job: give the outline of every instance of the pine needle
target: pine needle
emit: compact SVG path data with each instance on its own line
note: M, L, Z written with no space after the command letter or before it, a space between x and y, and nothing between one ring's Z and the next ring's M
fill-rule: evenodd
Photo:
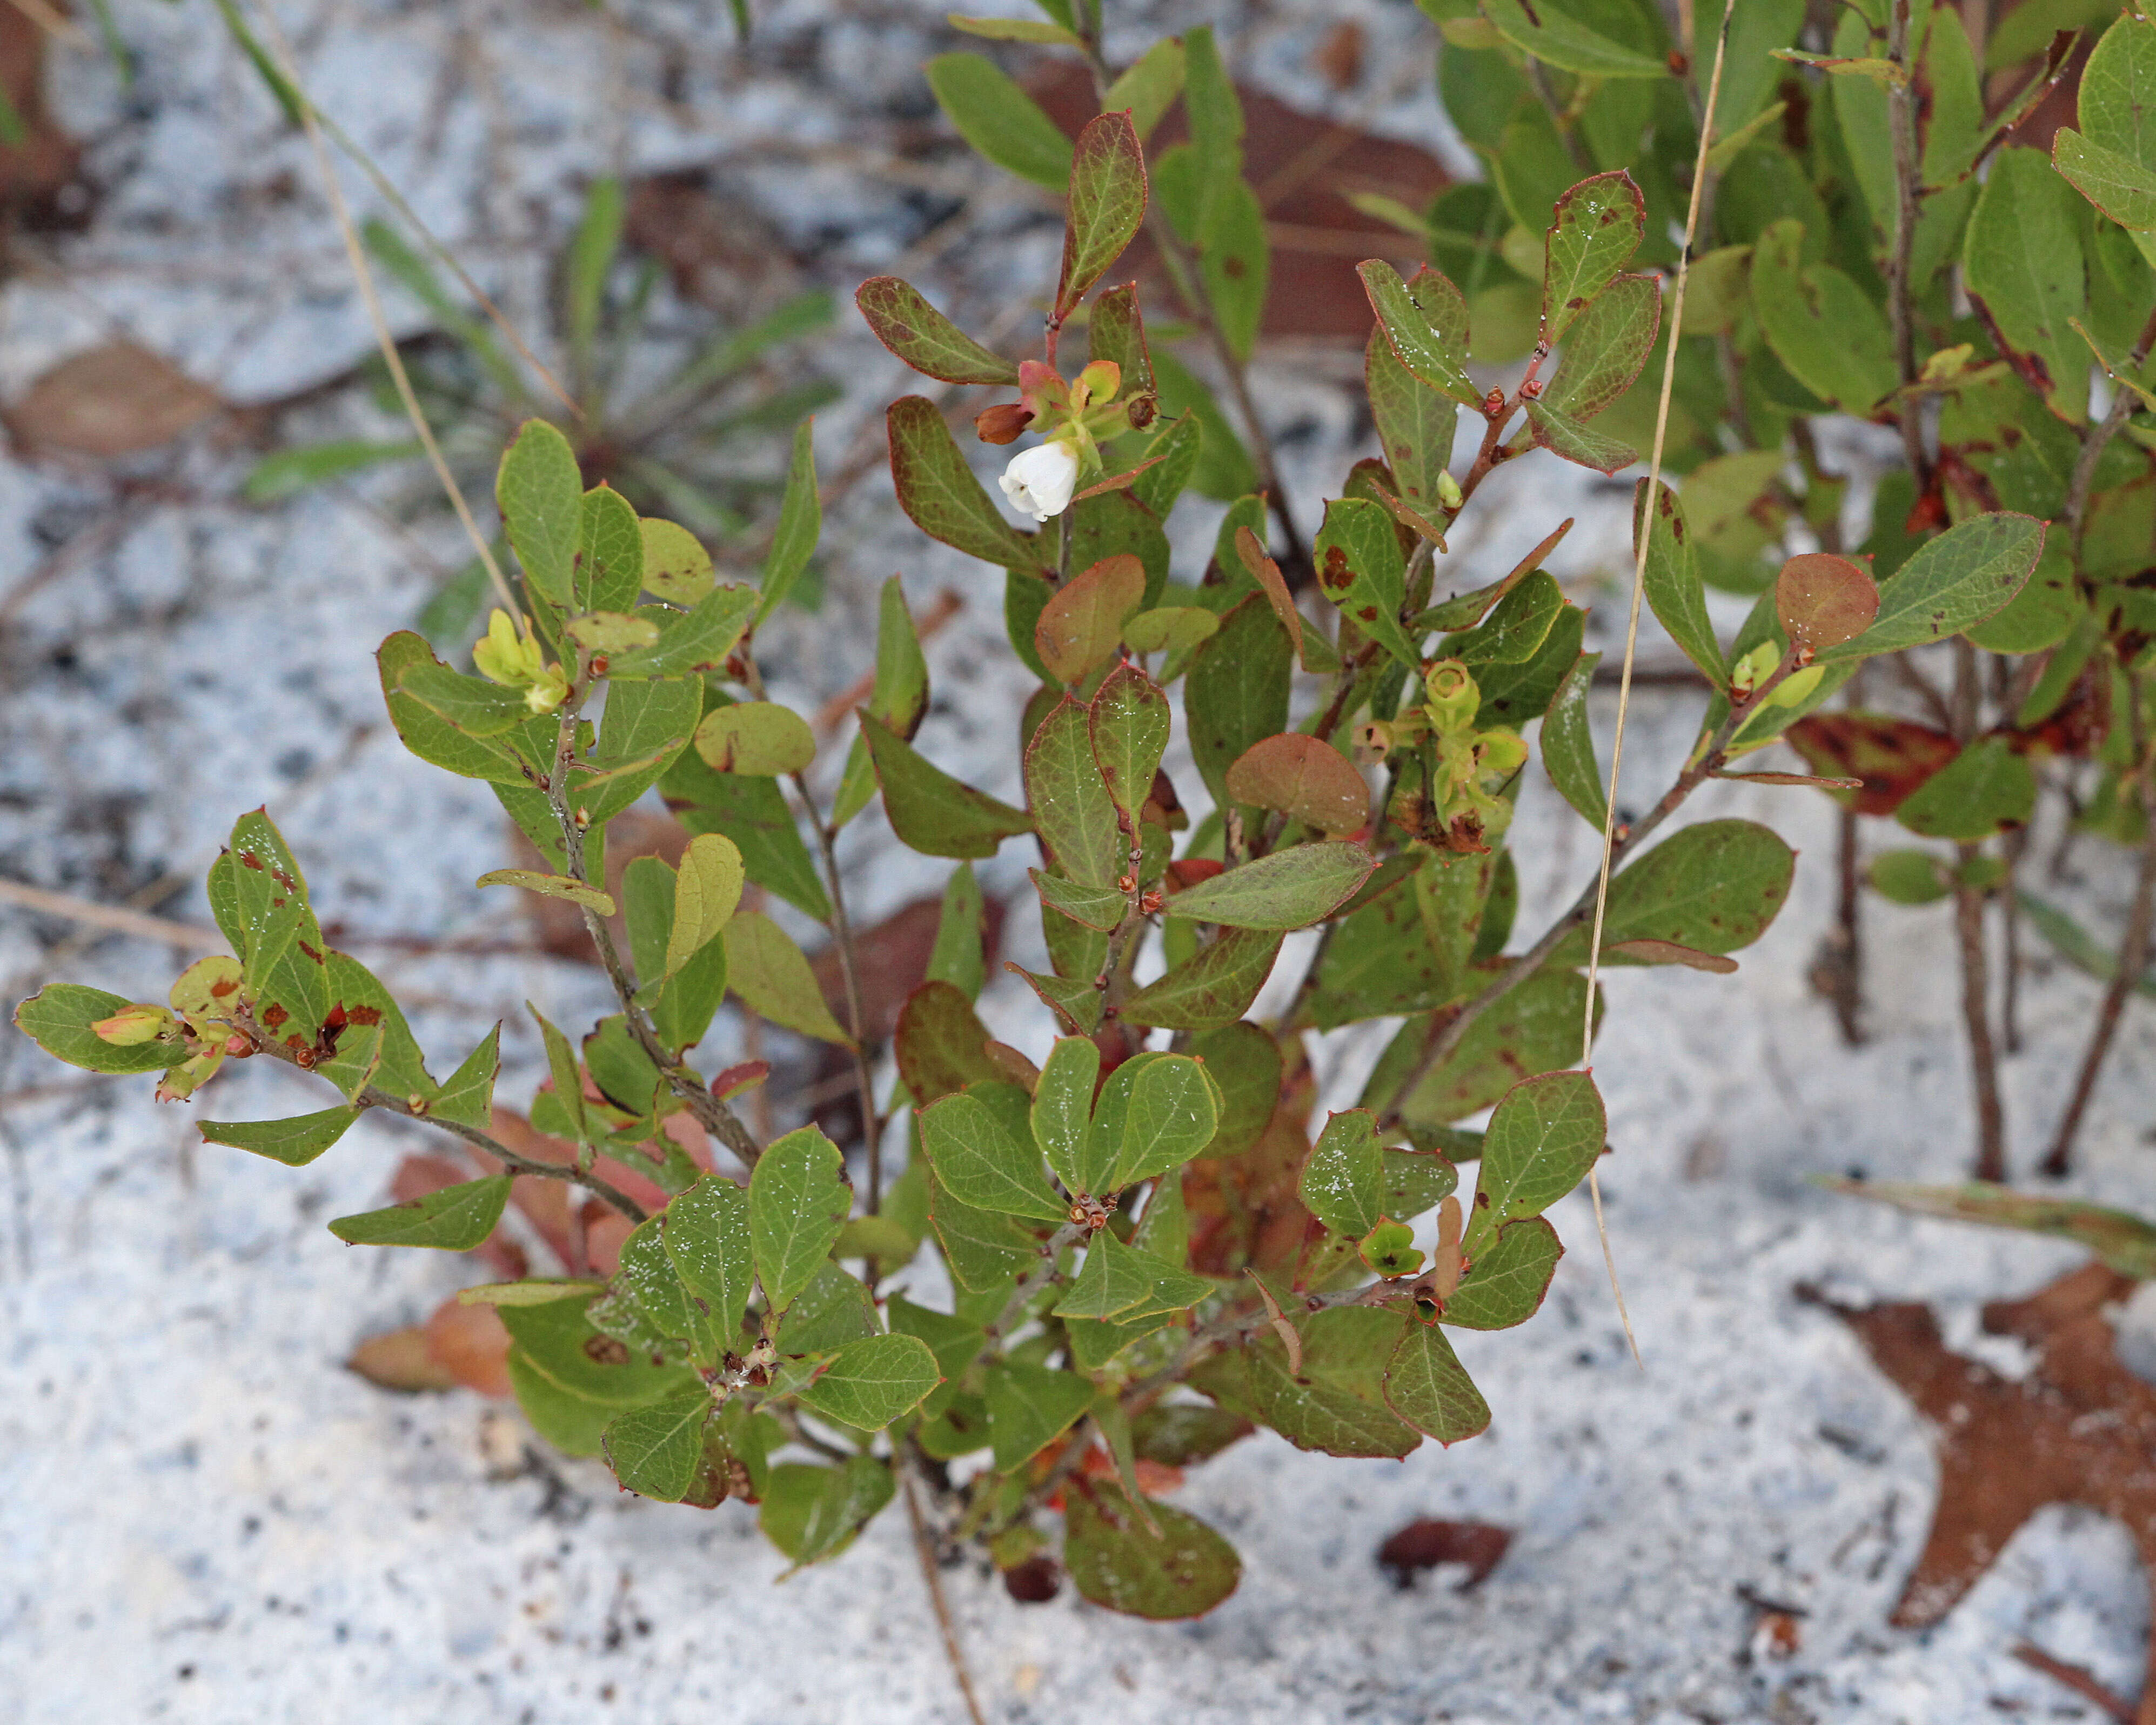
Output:
M1637 538L1604 834L1590 942L1580 1065L1590 1069L1596 991L1615 840L1619 783L1644 592L1644 578L1649 541L1645 516L1635 531ZM1707 163L1731 21L1736 8L1734 3L1724 7L1700 130L1700 141L1670 314L1645 499L1650 511L1659 485L1691 259L1708 172ZM1620 1319L1636 1364L1645 1368L1625 1303L1605 1223L1597 1167L1590 1167L1588 1178L1599 1240Z

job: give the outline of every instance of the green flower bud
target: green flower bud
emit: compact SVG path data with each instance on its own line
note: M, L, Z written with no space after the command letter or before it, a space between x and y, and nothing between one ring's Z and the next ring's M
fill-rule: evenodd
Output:
M164 1038L178 1027L175 1015L167 1009L152 1004L137 1003L90 1026L95 1034L103 1042L118 1047L138 1046Z
M1425 708L1435 728L1446 734L1459 732L1471 725L1480 705L1479 688L1464 665L1455 660L1443 660L1432 664L1424 673Z
M1458 511L1464 501L1464 495L1459 484L1447 470L1440 470L1436 480L1436 488L1439 500L1447 511Z

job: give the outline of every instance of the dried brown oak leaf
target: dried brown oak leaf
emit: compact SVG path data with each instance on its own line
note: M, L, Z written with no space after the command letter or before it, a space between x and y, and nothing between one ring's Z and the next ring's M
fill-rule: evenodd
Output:
M124 339L77 353L41 375L5 412L6 426L18 444L33 454L53 450L104 459L137 454L169 442L219 410L223 403L216 392L192 378L162 355Z
M1876 1365L1904 1391L1936 1428L1941 1476L1940 1496L1928 1540L1889 1620L1898 1628L1924 1628L1940 1621L1992 1564L2015 1532L2041 1507L2056 1502L2083 1505L2123 1522L2133 1538L2144 1568L2156 1585L2156 1392L2120 1363L2106 1307L2127 1297L2137 1283L2093 1262L2022 1299L1988 1303L1981 1317L1987 1332L2018 1337L2036 1352L2035 1365L2019 1383L1947 1348L1932 1310L1921 1303L1881 1304L1861 1310L1837 1304L1808 1286L1798 1296L1831 1310L1858 1335ZM2148 1685L2135 1717L2141 1725L2156 1725L2156 1684Z

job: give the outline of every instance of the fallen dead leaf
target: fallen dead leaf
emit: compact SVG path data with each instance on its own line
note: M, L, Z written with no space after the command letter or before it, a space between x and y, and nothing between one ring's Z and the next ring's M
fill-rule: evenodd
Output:
M1935 1428L1941 1479L1938 1502L1926 1543L1889 1619L1897 1628L1922 1629L1938 1623L1993 1564L2017 1529L2047 1504L2079 1504L2119 1521L2128 1531L2148 1575L2156 1580L2156 1391L2120 1363L2106 1308L2124 1299L2138 1284L2093 1262L2020 1300L1991 1302L1983 1309L1984 1330L2019 1338L2035 1351L2035 1364L2019 1383L1947 1348L1932 1310L1917 1303L1880 1304L1864 1310L1837 1304L1812 1286L1799 1286L1799 1296L1830 1310L1857 1334L1878 1368L1909 1396ZM2156 1725L2156 1683L2148 1685L2133 1717L2139 1725Z
M29 453L62 452L106 459L136 454L164 444L218 411L224 403L216 392L194 380L161 354L123 339L78 353L45 372L4 413L5 424L16 443Z
M408 1326L362 1340L346 1362L346 1368L377 1386L396 1393L412 1394L446 1391L457 1386L457 1379L432 1353L425 1329L418 1326Z
M1350 193L1376 193L1419 212L1450 182L1438 159L1419 147L1301 110L1255 89L1237 87L1245 116L1245 175L1264 206L1272 249L1270 279L1262 328L1266 335L1361 344L1374 321L1355 266L1365 258L1386 257L1410 269L1422 260L1423 249L1414 237L1354 208ZM1082 64L1060 60L1029 88L1056 123L1073 136L1096 111L1093 85ZM1119 264L1117 279L1135 274L1146 283L1142 301L1155 318L1176 316L1176 302L1147 237L1142 234ZM1152 156L1188 136L1187 126L1179 104L1147 139Z
M453 1296L437 1308L424 1328L429 1358L457 1384L492 1398L506 1398L513 1393L506 1362L511 1339L495 1308L490 1305L466 1305Z
M1376 1557L1379 1566L1390 1572L1396 1586L1405 1591L1423 1572L1445 1564L1462 1564L1467 1572L1455 1590L1463 1594L1480 1585L1502 1559L1512 1536L1512 1529L1479 1522L1419 1518L1398 1530L1380 1545Z

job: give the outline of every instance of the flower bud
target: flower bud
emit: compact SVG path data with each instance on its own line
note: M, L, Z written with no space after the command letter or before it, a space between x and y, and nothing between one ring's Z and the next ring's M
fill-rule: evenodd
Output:
M1424 673L1425 708L1435 727L1441 732L1455 732L1471 725L1480 705L1480 691L1470 671L1457 660L1443 660L1432 664Z
M90 1025L94 1034L103 1042L118 1047L138 1046L162 1039L177 1026L176 1016L164 1007L138 1003Z
M1761 681L1770 674L1779 661L1780 651L1771 639L1758 644L1739 660L1732 673L1730 691L1732 698L1740 701L1748 698Z
M1021 403L1010 403L990 407L977 415L974 423L978 440L993 445L1004 445L1013 442L1032 424L1032 412Z
M1440 470L1436 480L1436 489L1440 501L1448 511L1457 511L1464 503L1464 495L1457 481L1448 470Z

